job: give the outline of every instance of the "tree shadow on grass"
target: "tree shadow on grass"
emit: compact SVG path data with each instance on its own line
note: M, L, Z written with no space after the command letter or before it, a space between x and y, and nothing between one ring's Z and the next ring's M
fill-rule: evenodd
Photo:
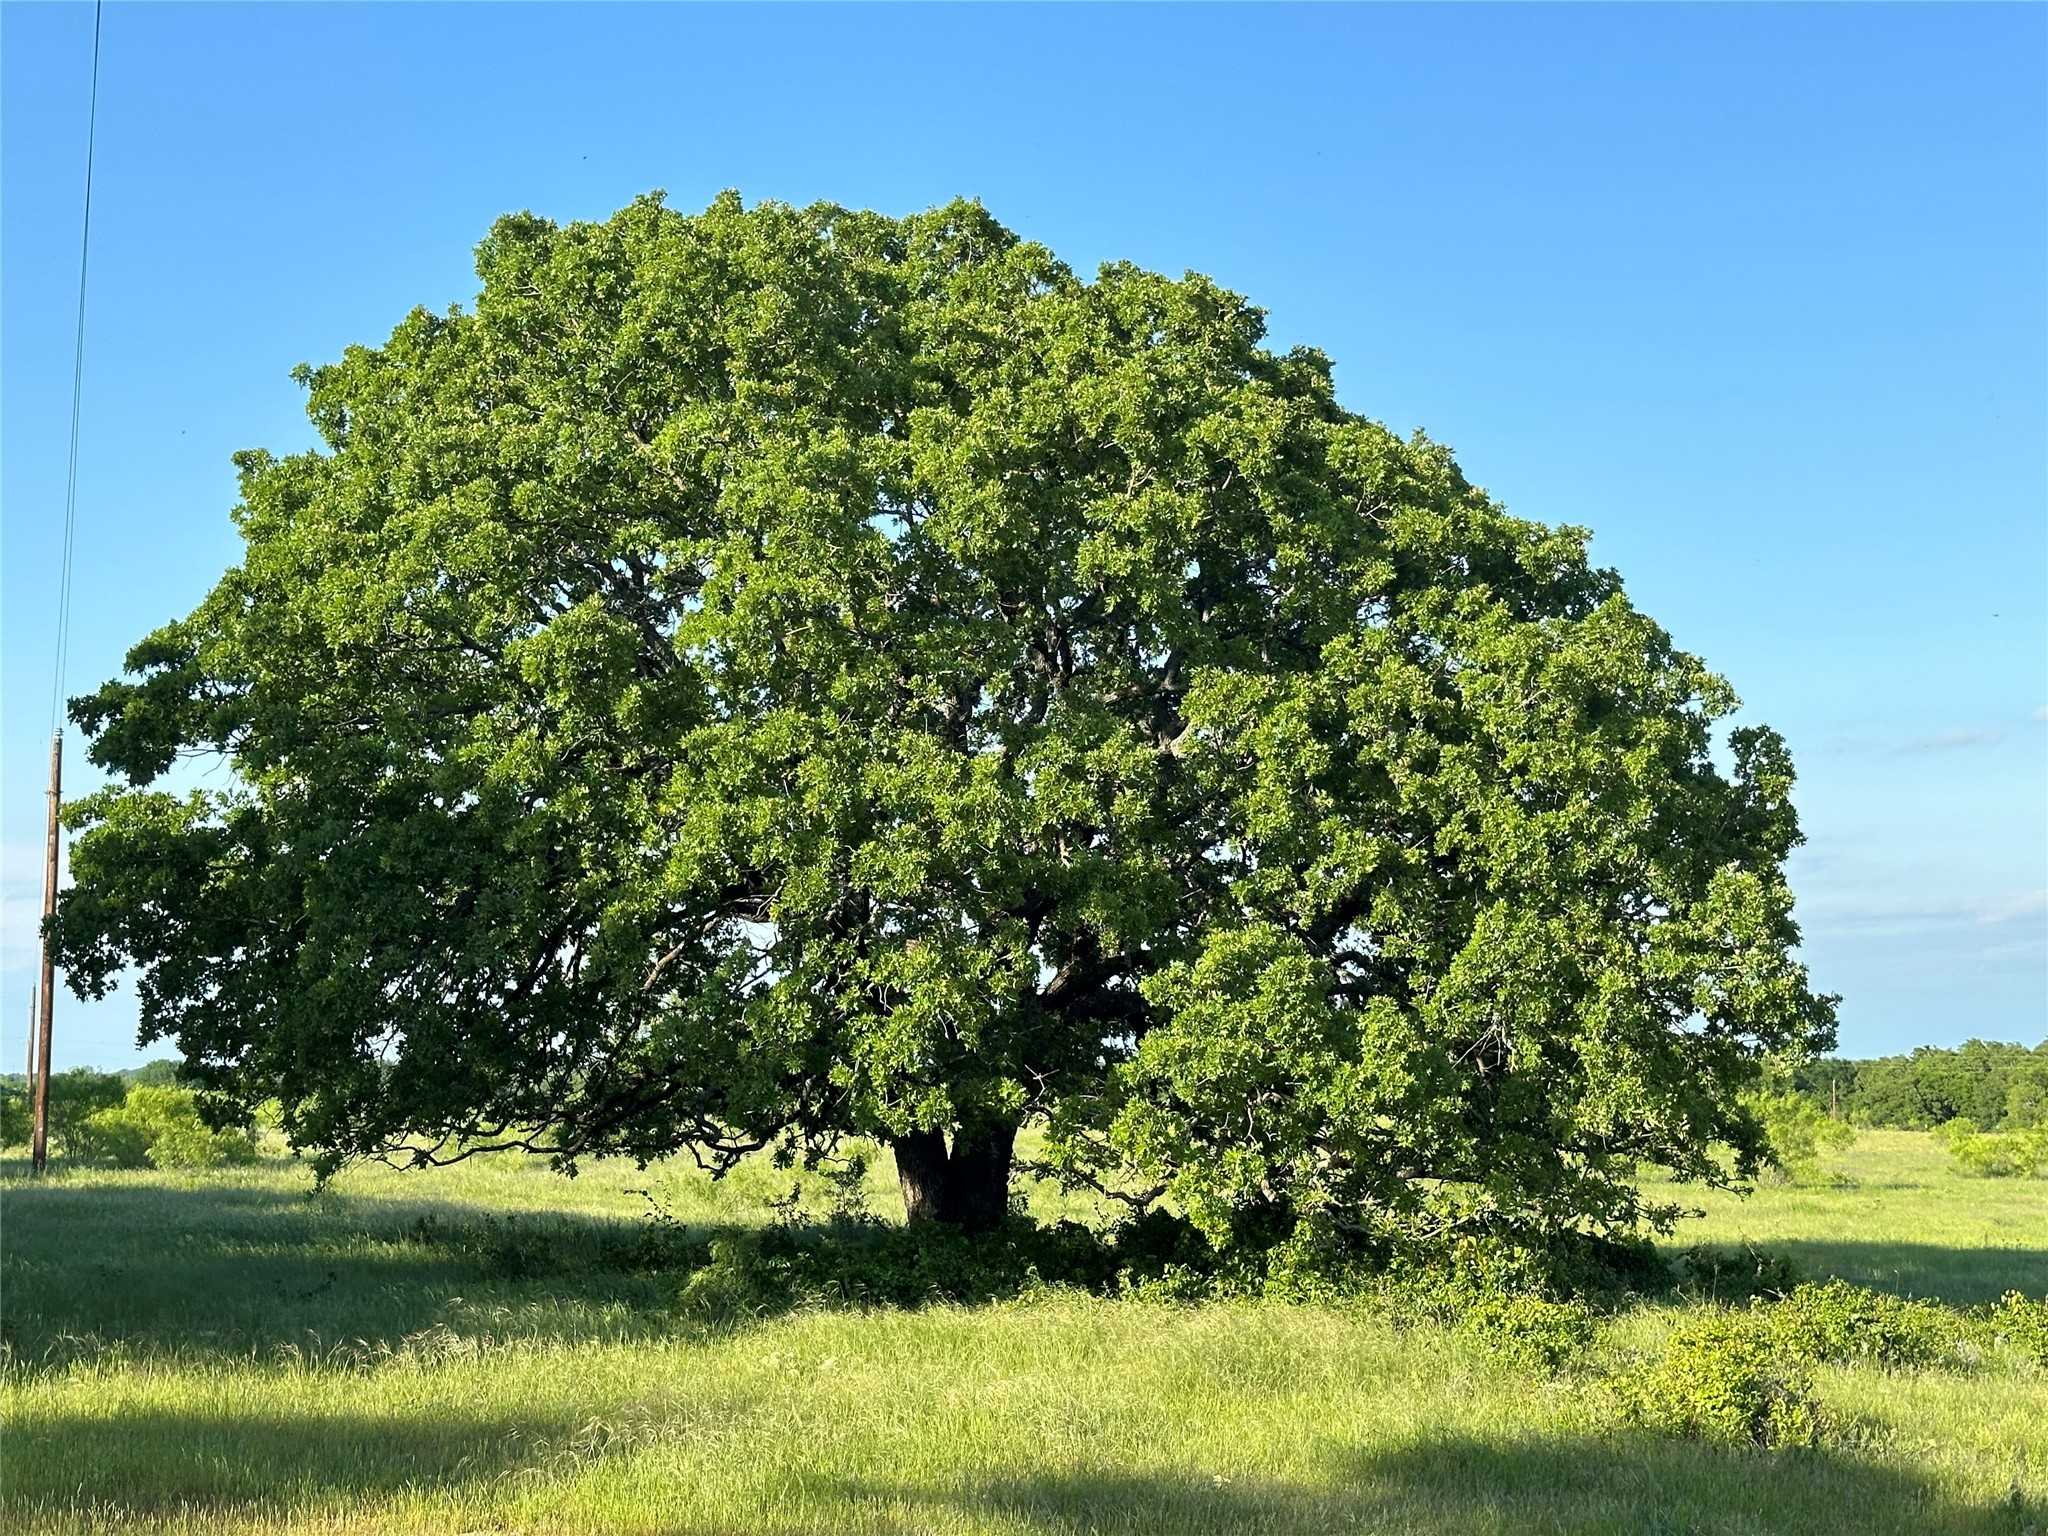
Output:
M2018 1289L2036 1297L2048 1293L2048 1254L2040 1246L1994 1245L1968 1248L1908 1241L1801 1239L1770 1239L1758 1245L1793 1261L1802 1276L1815 1281L1835 1277L1906 1297L1934 1299L1961 1307L1995 1300L2006 1291Z
M2014 1500L1975 1506L1959 1502L1919 1475L1838 1453L1729 1451L1635 1434L1494 1439L1448 1436L1333 1456L1321 1476L1300 1483L1203 1473L1126 1472L1112 1467L997 1472L958 1488L802 1477L813 1514L795 1523L764 1504L755 1523L761 1530L932 1533L997 1524L1013 1532L1101 1536L1316 1536L1345 1531L1427 1536L1698 1536L1856 1532L1858 1536L2019 1536L2037 1530L2048 1509ZM569 1417L530 1413L448 1417L310 1413L302 1416L146 1411L28 1421L12 1427L5 1509L18 1529L79 1516L131 1529L177 1511L247 1520L351 1511L373 1517L379 1500L424 1498L490 1504L507 1495L544 1512L551 1480L588 1473L675 1432L657 1416L611 1426L595 1441ZM688 1489L679 1488L659 1527L679 1535L732 1528L693 1516ZM1231 1447L1216 1447L1215 1465L1230 1465Z
M483 1412L453 1417L310 1413L300 1416L122 1408L108 1415L29 1416L11 1425L4 1509L11 1529L31 1529L68 1515L111 1528L149 1528L150 1518L189 1511L256 1519L292 1511L315 1513L398 1495L459 1496L483 1490L527 1468L544 1472L580 1456L577 1426L566 1417Z
M1401 1533L1405 1536L1754 1536L1763 1532L1857 1533L1861 1536L2019 1536L2036 1531L2048 1509L2013 1499L1992 1507L1961 1504L1919 1475L1832 1452L1773 1453L1723 1449L1618 1431L1612 1435L1509 1438L1430 1437L1395 1449L1335 1457L1323 1477L1301 1484L1195 1475L1180 1477L1103 1469L999 1474L952 1492L843 1482L832 1489L854 1510L885 1519L901 1510L915 1511L905 1529L937 1530L994 1517L1022 1531L1120 1536L1179 1536L1191 1532L1302 1536L1344 1531ZM1217 1447L1217 1465L1229 1465L1229 1448Z
M1114 1258L1098 1237L1070 1225L1043 1229L1019 1222L982 1234L865 1221L756 1228L496 1211L454 1203L303 1195L229 1182L192 1186L101 1181L8 1187L0 1343L12 1368L32 1373L136 1354L345 1364L380 1357L426 1331L496 1343L627 1342L680 1331L721 1332L750 1327L813 1301L913 1308L938 1299L965 1303L1011 1296L1041 1280L1105 1289L1113 1280ZM713 1238L737 1239L721 1252Z
M676 1229L669 1255L635 1250L642 1236L631 1223L567 1214L511 1217L451 1202L329 1199L224 1180L190 1187L109 1182L8 1186L3 1198L4 1309L0 1309L0 1337L15 1368L35 1372L125 1351L238 1358L321 1357L335 1350L374 1355L432 1328L489 1338L570 1341L643 1337L666 1329L688 1231Z

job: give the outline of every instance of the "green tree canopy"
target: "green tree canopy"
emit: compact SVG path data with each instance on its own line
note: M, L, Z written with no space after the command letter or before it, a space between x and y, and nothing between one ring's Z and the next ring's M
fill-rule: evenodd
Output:
M602 224L505 217L479 246L474 308L408 316L384 345L302 373L324 450L240 456L244 557L194 613L141 641L123 678L72 704L98 762L129 780L72 807L74 879L56 926L72 985L91 993L138 965L145 1036L176 1039L194 1081L246 1101L276 1097L288 1132L328 1162L400 1148L424 1160L491 1146L657 1158L687 1147L715 1167L769 1143L816 1156L850 1133L893 1146L912 1215L980 1224L1002 1214L1017 1126L1041 1116L1062 1172L1179 1204L1216 1240L1267 1243L1461 1223L1632 1223L1636 1159L1720 1180L1710 1144L1758 1145L1739 1100L1764 1053L1825 1048L1833 1017L1799 967L1783 860L1798 840L1786 750L1767 729L1714 730L1735 699L1586 559L1584 532L1517 521L1463 478L1447 451L1341 409L1322 354L1265 350L1261 312L1207 280L1107 265L1089 282L965 202L907 218L725 198L691 217L644 198ZM224 755L236 787L178 795L147 787L187 753Z

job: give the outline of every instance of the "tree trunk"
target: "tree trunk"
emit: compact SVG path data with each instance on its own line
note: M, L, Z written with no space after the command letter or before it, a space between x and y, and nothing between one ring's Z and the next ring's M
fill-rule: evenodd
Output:
M943 1132L925 1129L895 1139L892 1143L907 1220L912 1223L941 1220L949 1161Z
M1016 1125L1000 1124L955 1132L949 1152L944 1134L936 1130L918 1131L892 1141L908 1222L939 1221L971 1231L984 1231L999 1225L1006 1216Z
M968 1230L986 1231L1000 1224L1008 1214L1008 1198L1016 1125L1000 1124L969 1133L963 1130L955 1133L947 1180L948 1204L941 1216Z

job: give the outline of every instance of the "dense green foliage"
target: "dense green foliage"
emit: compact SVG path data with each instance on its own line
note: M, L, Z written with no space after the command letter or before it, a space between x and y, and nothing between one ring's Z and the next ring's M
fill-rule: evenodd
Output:
M2048 1173L2048 1123L1994 1132L1979 1131L1973 1121L1959 1117L1942 1126L1936 1134L1960 1166L1972 1173L1989 1177L2031 1177Z
M1802 1122L1819 1129L1823 1139L1842 1133L1828 1130L1821 1120L1824 1105L1835 1123L1935 1130L1959 1165L1973 1174L1992 1177L2028 1177L2048 1173L2048 1040L2030 1049L2016 1044L1972 1040L1957 1048L1922 1047L1906 1055L1867 1060L1817 1059L1796 1067L1792 1078L1805 1110L1778 1096L1777 1125L1796 1142Z
M1779 1354L1814 1363L1861 1361L1893 1368L1920 1367L1960 1357L1973 1332L1988 1337L1998 1331L1989 1318L1963 1319L1951 1310L1929 1301L1905 1299L1838 1280L1797 1286L1763 1313L1765 1333ZM2048 1311L2048 1297L2032 1302L2019 1298L2020 1304Z
M2018 1044L1972 1040L1957 1048L1921 1047L1908 1054L1865 1060L1820 1058L1796 1069L1797 1088L1815 1102L1856 1123L1885 1127L1932 1129L1961 1118L1983 1131L2028 1129L2048 1123L2048 1039L2031 1048Z
M1679 1255L1677 1269L1686 1290L1692 1297L1709 1302L1732 1302L1784 1295L1800 1282L1799 1268L1784 1254L1747 1242L1729 1249L1703 1244L1694 1245Z
M1972 1369L1997 1359L2024 1369L2042 1363L2041 1342L2048 1334L2048 1297L2009 1292L1995 1304L1965 1311L1851 1284L1838 1278L1754 1299L1746 1310L1704 1309L1673 1330L1660 1355L1619 1377L1617 1399L1632 1421L1717 1443L1808 1448L1837 1437L1844 1428L1819 1402L1809 1368L1820 1365L1865 1365L1887 1370Z
M121 679L72 704L95 761L130 781L72 807L74 880L55 925L61 964L88 993L137 966L145 1035L177 1039L198 1082L245 1104L275 1097L288 1133L324 1163L399 1150L422 1161L517 1145L560 1160L691 1150L718 1168L765 1144L815 1161L852 1133L890 1144L911 1214L988 1227L1002 1221L1018 1125L1042 1117L1061 1177L1175 1203L1213 1245L1326 1254L1406 1234L1635 1224L1641 1161L1713 1184L1753 1170L1760 1133L1739 1100L1766 1054L1826 1048L1834 1018L1799 966L1783 861L1798 840L1787 751L1768 729L1716 730L1735 698L1586 560L1584 532L1517 521L1465 480L1445 449L1346 412L1319 353L1265 350L1260 312L1206 280L1108 265L1090 282L964 202L905 219L726 198L690 218L643 199L601 225L504 218L480 247L474 309L408 317L385 343L305 374L321 451L241 457L243 559L194 613L143 640ZM236 787L175 795L150 787L176 758L211 752L232 763Z
M1839 1151L1855 1141L1855 1129L1845 1121L1831 1116L1806 1096L1796 1092L1763 1090L1747 1096L1745 1102L1762 1127L1767 1165L1777 1176L1794 1179L1811 1178L1819 1174L1824 1154Z
M126 1168L196 1169L251 1162L257 1156L253 1139L245 1129L233 1126L214 1128L203 1122L195 1094L181 1087L138 1083L127 1088L122 1104L92 1113L74 1130L68 1154L87 1161L100 1161Z
M80 1067L57 1072L50 1079L48 1110L48 1132L52 1148L61 1153L74 1149L82 1126L95 1114L122 1105L129 1087L124 1075ZM17 1146L28 1144L32 1129L32 1106L26 1086L16 1086L20 1078L0 1088L0 1145Z
M109 1073L90 1068L73 1068L59 1074L52 1082L51 1125L52 1144L61 1148L66 1131L96 1111L121 1104L127 1088L136 1084L167 1085L176 1082L176 1062L160 1057L136 1067ZM26 1074L10 1073L0 1077L0 1147L27 1145L32 1133L32 1110Z
M155 1058L134 1068L124 1069L117 1074L131 1086L147 1086L158 1087L174 1085L178 1080L178 1063L170 1058Z
M249 1162L255 1157L255 1144L247 1129L234 1125L215 1127L205 1121L197 1094L175 1084L175 1065L166 1060L112 1073L81 1067L56 1074L50 1084L50 1134L52 1149L63 1158L127 1168L202 1168ZM26 1146L31 1134L31 1108L26 1089L17 1082L0 1083L0 1146Z
M2017 1290L2005 1294L1987 1313L1987 1330L1997 1342L2044 1369L2048 1369L2048 1294L2031 1297Z
M1676 1328L1662 1355L1621 1385L1621 1397L1632 1420L1658 1430L1724 1445L1752 1445L1774 1448L1818 1446L1832 1428L1803 1364L1775 1348L1773 1339L1742 1315L1707 1311Z

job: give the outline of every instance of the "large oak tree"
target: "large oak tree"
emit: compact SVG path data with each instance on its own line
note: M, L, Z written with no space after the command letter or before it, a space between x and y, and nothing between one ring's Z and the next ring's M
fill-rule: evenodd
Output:
M71 808L80 836L56 931L73 987L96 992L138 966L144 1038L172 1037L216 1092L281 1101L288 1132L329 1164L382 1152L435 1160L487 1147L727 1161L771 1143L814 1155L855 1134L893 1148L910 1216L981 1225L1004 1213L1017 1128L1038 1119L1061 1172L1176 1205L1221 1243L1492 1224L1626 1226L1644 1214L1630 1175L1646 1159L1707 1180L1740 1173L1755 1137L1737 1101L1764 1054L1827 1044L1833 1008L1807 988L1782 863L1798 839L1782 742L1756 727L1715 735L1734 697L1586 560L1584 533L1518 521L1464 479L1446 451L1341 409L1323 355L1263 349L1261 312L1207 280L1109 265L1088 282L969 203L906 218L724 198L688 217L649 197L596 225L506 217L480 246L474 308L408 316L385 344L303 373L323 451L241 456L243 557L197 610L139 643L122 678L71 705L98 762L127 780ZM224 756L232 787L179 795L149 786L187 754Z

